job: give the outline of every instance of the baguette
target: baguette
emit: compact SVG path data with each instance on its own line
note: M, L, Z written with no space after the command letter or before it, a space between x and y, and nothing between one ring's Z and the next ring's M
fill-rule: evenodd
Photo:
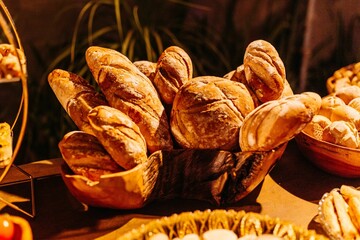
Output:
M126 170L128 170L147 160L146 143L137 125L126 115L117 109L107 106L99 106L94 108L89 112L88 117L90 125L93 127L95 135L106 150L117 163Z
M125 170L119 166L111 157L106 151L96 137L81 131L73 131L64 135L63 139L59 143L59 148L63 158L66 163L69 167L75 174L84 176L88 178L93 181L98 181L101 175L113 173Z
M150 153L160 150L169 150L173 148L173 144L170 133L170 129L167 115L156 90L151 81L129 60L123 55L115 50L98 47L89 47L86 52L86 60L93 75L109 103L109 105L121 111L127 115L139 126L140 130L146 141L148 149Z
M100 93L98 93L92 85L80 76L70 72L64 70L58 69L54 69L48 76L48 80L49 84L56 96L62 106L68 114L75 124L80 130L90 134L94 135L93 130L88 121L87 116L90 110L95 107L101 105L108 105L108 104L104 96Z
M335 209L336 210L342 232L344 239L355 239L358 235L356 228L351 220L351 219L348 213L348 205L344 199L340 194L339 192L335 191L331 191L330 193L333 197Z

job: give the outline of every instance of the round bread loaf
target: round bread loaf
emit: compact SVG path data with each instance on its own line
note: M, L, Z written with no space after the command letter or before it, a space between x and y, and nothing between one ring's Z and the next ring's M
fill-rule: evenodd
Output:
M355 85L351 85L353 86L348 86L340 88L335 91L335 95L343 100L345 104L347 104L352 100L355 98L360 97L360 87Z
M219 77L209 76L201 76L191 80L182 86L176 95L173 104L170 123L172 133L178 143L184 148L207 149L217 149L230 150L238 148L238 136L240 128L246 115L254 109L254 104L251 96L244 84Z
M319 140L322 140L322 137L325 126L326 127L332 123L328 118L322 115L315 115L312 119L310 123L304 128L303 132L304 132L314 137Z

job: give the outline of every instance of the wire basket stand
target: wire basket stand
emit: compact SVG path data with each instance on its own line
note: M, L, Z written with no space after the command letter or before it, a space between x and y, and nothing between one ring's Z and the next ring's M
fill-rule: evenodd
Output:
M20 68L20 72L19 77L12 79L0 79L0 84L12 81L21 81L21 98L18 110L14 121L11 125L11 130L12 132L15 126L20 126L19 134L14 142L12 154L11 158L9 162L2 171L0 178L0 186L4 186L26 182L30 182L31 202L31 212L26 211L2 197L0 195L0 201L6 205L28 216L33 217L35 216L35 199L33 177L21 168L15 165L14 162L19 152L25 133L27 123L28 111L28 98L27 75L25 55L23 57L25 61L21 61L19 53L15 51ZM20 39L11 16L7 8L2 0L0 0L0 24L4 37L8 44L24 53ZM11 168L26 176L26 180L14 181L8 183L4 183L4 179L7 175Z

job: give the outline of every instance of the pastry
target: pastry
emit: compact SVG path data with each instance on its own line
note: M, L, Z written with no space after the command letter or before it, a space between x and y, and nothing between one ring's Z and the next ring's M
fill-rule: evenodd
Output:
M66 163L69 167L75 174L83 176L93 181L98 181L101 175L114 173L125 170L119 166L111 157L104 148L95 136L86 133L81 131L73 131L68 133L67 133L59 143L59 148L63 158Z
M243 84L223 78L212 76L201 76L193 79L182 86L175 97L171 114L170 124L173 135L182 148L209 149L215 149L232 150L238 148L238 138L239 130L246 115L250 113L254 108L254 103L248 90Z
M86 60L94 77L109 103L109 105L121 111L127 115L139 126L141 133L144 137L149 151L152 152L164 149L172 149L173 147L168 120L164 107L155 88L149 79L129 60L123 55L115 50L98 47L89 47L86 52Z
M88 114L89 122L93 128L96 137L113 159L122 167L127 170L131 169L141 163L145 162L147 158L146 142L140 131L139 127L126 115L122 112L114 108L107 106L99 106L92 109Z
M269 42L262 40L257 40L252 42L247 46L246 51L244 55L244 68L246 79L250 88L253 90L259 100L263 103L272 100L278 99L282 94L284 87L286 77L285 68L283 63L276 50Z
M330 193L333 197L334 204L335 210L337 214L342 232L342 236L346 239L357 239L360 237L348 213L348 205L339 192L333 190Z
M323 141L325 141L339 145L352 148L358 148L359 146L359 137L358 132L355 127L351 122L341 121L335 121L331 123L331 124L324 128L322 137Z
M105 98L102 94L97 92L93 86L79 75L64 70L58 69L54 69L48 76L48 81L52 89L62 106L68 114L78 128L83 131L94 135L93 130L88 121L87 116L90 110L95 107L101 105L108 105L108 104Z
M297 134L302 131L317 113L321 105L321 98L318 94L311 92L299 94L275 100L269 101L261 105L245 117L243 124L240 131L239 143L242 151L269 151L292 139Z
M26 59L24 54L22 50L18 49L16 49L13 45L5 43L1 43L0 46L0 78L9 79L21 77L21 75L26 75Z
M175 46L170 46L162 52L157 62L155 75L153 81L155 86L163 101L167 104L172 104L175 96L181 86L185 83L192 78L193 70L192 62L190 57L182 48Z

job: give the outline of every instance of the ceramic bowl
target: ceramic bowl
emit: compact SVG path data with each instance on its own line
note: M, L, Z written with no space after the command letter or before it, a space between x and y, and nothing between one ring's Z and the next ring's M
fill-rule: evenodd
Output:
M303 155L314 164L321 169L329 173L339 176L349 178L356 178L360 177L360 149L349 148L323 141L317 139L301 131L295 138L298 146Z

